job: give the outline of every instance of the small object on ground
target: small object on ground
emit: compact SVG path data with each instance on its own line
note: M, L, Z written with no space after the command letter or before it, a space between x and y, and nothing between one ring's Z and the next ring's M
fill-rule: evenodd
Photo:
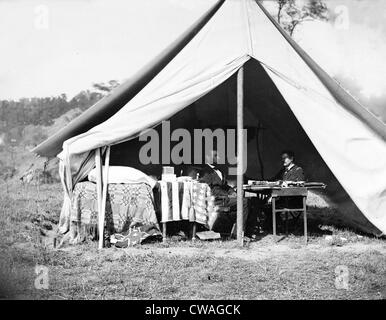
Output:
M253 238L247 237L249 236L244 236L243 239L244 242L248 243L254 240L251 239Z
M52 230L53 228L51 223L47 222L43 222L42 225L43 228L47 230Z
M197 232L196 235L200 240L210 240L221 239L221 234L213 231L203 231L201 232Z
M122 248L131 247L142 243L142 242L151 238L159 238L162 236L160 231L152 225L139 225L129 229L122 233L116 233L110 236L109 242L109 246L112 244L117 247Z
M180 230L177 235L181 237L181 240L187 240L188 237L187 236L184 231Z
M342 237L337 235L327 235L329 236L325 236L325 239L328 244L332 246L342 246L348 241L347 238Z
M333 236L329 235L327 235L326 237L325 235L325 240L329 242L331 242L333 240Z
M258 235L257 234L253 234L249 236L250 241L257 241L258 239Z
M172 242L173 241L183 241L187 240L188 237L186 235L184 231L181 230L176 234L171 237Z
M282 241L287 237L283 236L276 235L276 238L274 238L274 242L275 242L277 243Z

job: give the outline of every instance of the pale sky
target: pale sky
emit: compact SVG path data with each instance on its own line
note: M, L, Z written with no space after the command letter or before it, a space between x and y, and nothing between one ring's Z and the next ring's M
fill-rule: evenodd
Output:
M187 28L215 2L214 0L41 0L0 0L0 99L17 99L23 97L59 95L64 92L70 97L82 90L90 88L92 83L103 82L113 79L122 80L129 77L165 47ZM341 15L349 17L339 24L314 22L305 24L295 33L295 38L312 57L316 60L332 75L343 75L359 83L363 95L372 96L382 95L386 90L386 61L386 0L327 0L328 7L333 11L337 8Z

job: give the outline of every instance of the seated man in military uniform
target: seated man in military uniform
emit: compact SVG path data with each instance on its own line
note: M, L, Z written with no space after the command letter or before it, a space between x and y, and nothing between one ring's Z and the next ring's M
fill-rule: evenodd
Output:
M283 167L274 177L269 180L274 181L284 181L282 182L290 181L295 182L304 181L305 179L303 169L295 164L294 161L294 152L290 150L286 150L281 153L281 157L283 165Z
M226 173L218 164L219 160L219 156L217 150L212 150L206 157L206 162L199 172L199 181L207 184L210 186L212 194L216 198L216 203L220 204L221 211L220 209L219 215L213 227L213 230L222 233L229 233L231 230L234 223L236 223L237 211L237 202L236 191L231 186L227 184ZM248 203L247 199L243 199L244 225L245 226L248 215Z
M294 161L295 156L293 151L289 150L286 150L281 153L281 157L283 168L273 177L268 180L273 181L277 181L281 182L281 185L285 187L287 186L288 182L300 182L305 181L305 176L303 170L300 166L296 165ZM302 197L291 197L291 199L282 198L278 198L276 202L276 207L288 207L297 208L302 207ZM266 217L266 223L265 228L270 228L272 223L272 217L270 213ZM271 205L272 197L268 197L265 204ZM283 223L281 215L278 215L278 224ZM291 218L291 216L288 217Z

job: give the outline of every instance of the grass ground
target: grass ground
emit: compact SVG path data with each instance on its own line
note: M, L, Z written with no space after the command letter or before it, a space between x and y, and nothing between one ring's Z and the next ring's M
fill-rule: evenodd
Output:
M304 246L302 235L298 234L283 238L275 238L271 235L264 235L258 241L248 243L241 249L235 241L192 242L169 239L168 243L155 242L128 249L109 248L98 251L96 242L55 250L45 241L52 234L59 217L62 193L60 185L23 186L16 181L0 185L0 294L3 298L44 299L330 299L386 299L386 241L332 226L334 210L311 213L309 224L311 232L309 245ZM49 289L36 290L35 283L37 276L34 269L38 264L48 268ZM344 266L348 271L348 289L339 289L336 284L338 266Z

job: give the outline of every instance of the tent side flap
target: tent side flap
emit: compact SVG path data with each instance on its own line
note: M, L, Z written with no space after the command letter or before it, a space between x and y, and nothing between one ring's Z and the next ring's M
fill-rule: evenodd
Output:
M377 117L355 99L334 80L298 45L280 26L277 22L267 11L261 3L257 0L255 0L262 11L291 46L299 55L308 66L315 74L336 100L344 107L358 117L386 141L386 126L379 117Z

